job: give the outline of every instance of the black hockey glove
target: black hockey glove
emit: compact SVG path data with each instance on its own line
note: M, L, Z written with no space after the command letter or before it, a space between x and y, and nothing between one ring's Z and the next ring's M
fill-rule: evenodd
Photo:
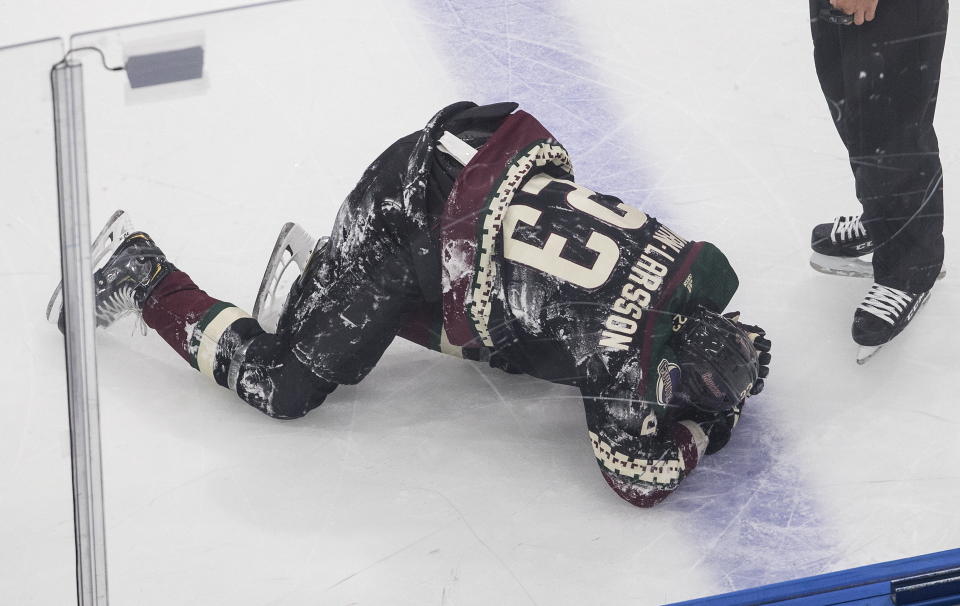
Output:
M692 408L688 418L697 423L706 434L709 440L705 455L711 455L722 449L728 442L732 434L733 429L738 422L745 399L739 402L734 408L726 411L712 413L699 409Z
M766 337L766 332L758 326L740 323L740 312L730 312L722 315L746 333L753 343L754 347L758 352L758 358L759 364L758 379L751 390L749 395L753 396L758 394L764 389L765 379L769 373L769 366L771 359L770 351L771 347L771 342Z

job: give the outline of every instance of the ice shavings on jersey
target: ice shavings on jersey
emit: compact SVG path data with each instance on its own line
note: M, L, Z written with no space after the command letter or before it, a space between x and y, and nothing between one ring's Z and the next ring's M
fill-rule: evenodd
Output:
M547 318L554 327L553 331L557 339L565 345L573 362L576 367L583 367L590 358L598 359L605 369L609 367L609 361L602 350L597 349L597 333L591 326L589 320L577 313L576 309L568 305L562 306L555 306L547 310Z
M442 250L442 289L444 293L449 292L455 283L470 277L472 260L475 254L476 246L475 242L465 239L459 239L446 242Z
M550 301L549 297L544 293L544 289L535 283L523 281L517 286L506 290L507 299L512 315L530 336L543 335L543 317L546 312L543 308L543 304Z
M433 134L437 127L438 122L448 116L442 111L434 115L420 131L420 141L424 143L424 154L411 154L407 162L405 182L403 192L403 208L407 213L408 218L420 229L428 229L427 214L413 211L418 205L417 201L423 200L427 185L426 176L429 170L429 162L436 144Z
M489 331L489 323L492 306L490 297L496 278L496 265L493 261L497 236L500 232L505 211L525 178L535 169L551 164L560 167L567 173L572 173L572 166L568 153L560 144L544 141L534 145L512 162L501 179L499 185L492 196L488 208L483 214L480 227L480 238L475 277L473 283L472 300L467 307L467 314L484 344L489 347L493 347L494 343Z

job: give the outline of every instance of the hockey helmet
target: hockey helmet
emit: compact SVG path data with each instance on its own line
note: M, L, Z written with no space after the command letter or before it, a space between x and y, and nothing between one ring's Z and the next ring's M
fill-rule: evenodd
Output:
M676 336L676 346L681 374L681 390L693 406L712 412L730 410L745 397L759 378L759 355L749 336L736 324L729 319L701 307L697 312L690 316Z

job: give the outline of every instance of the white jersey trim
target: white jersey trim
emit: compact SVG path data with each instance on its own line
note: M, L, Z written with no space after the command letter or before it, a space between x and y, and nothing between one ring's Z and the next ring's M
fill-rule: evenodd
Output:
M551 164L559 167L566 172L572 174L572 165L567 151L560 145L556 143L543 142L534 146L527 152L515 160L508 168L491 200L489 207L483 214L477 253L478 257L471 295L467 305L468 316L472 321L477 332L486 346L490 347L494 346L488 327L492 308L491 295L497 274L493 259L496 237L500 233L505 212L524 180L534 169Z

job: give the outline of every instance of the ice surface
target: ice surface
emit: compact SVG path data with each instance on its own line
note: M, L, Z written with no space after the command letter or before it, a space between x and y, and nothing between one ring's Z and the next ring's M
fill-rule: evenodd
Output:
M102 334L98 342L111 597L118 604L656 604L943 549L960 545L957 358L958 271L948 251L947 276L911 328L862 368L848 326L868 281L819 275L807 266L810 226L857 209L848 165L816 82L804 4L662 4L650 0L588 3L418 0L407 2L306 2L89 36L76 42L101 45L114 60L131 44L203 34L207 87L146 98L127 94L125 79L88 63L85 72L93 224L122 206L208 293L249 309L279 225L293 219L316 235L328 232L340 203L368 163L393 139L418 129L437 108L454 100L516 100L555 133L572 154L578 182L637 205L687 238L711 240L725 251L742 279L733 307L768 330L775 346L768 390L750 402L728 448L706 460L667 502L652 510L637 510L614 496L597 472L577 391L455 360L397 341L363 384L338 389L322 407L297 422L272 421L187 367L156 336L136 337L131 319ZM5 210L0 243L1 314L8 319L0 423L0 596L16 604L60 604L71 600L72 546L62 340L43 319L43 305L59 278L52 145L46 70L56 57L25 50L0 52L4 80L23 92L1 98L0 194ZM949 35L937 118L949 201L960 160L960 76L956 38ZM957 222L947 217L947 243L959 241Z

